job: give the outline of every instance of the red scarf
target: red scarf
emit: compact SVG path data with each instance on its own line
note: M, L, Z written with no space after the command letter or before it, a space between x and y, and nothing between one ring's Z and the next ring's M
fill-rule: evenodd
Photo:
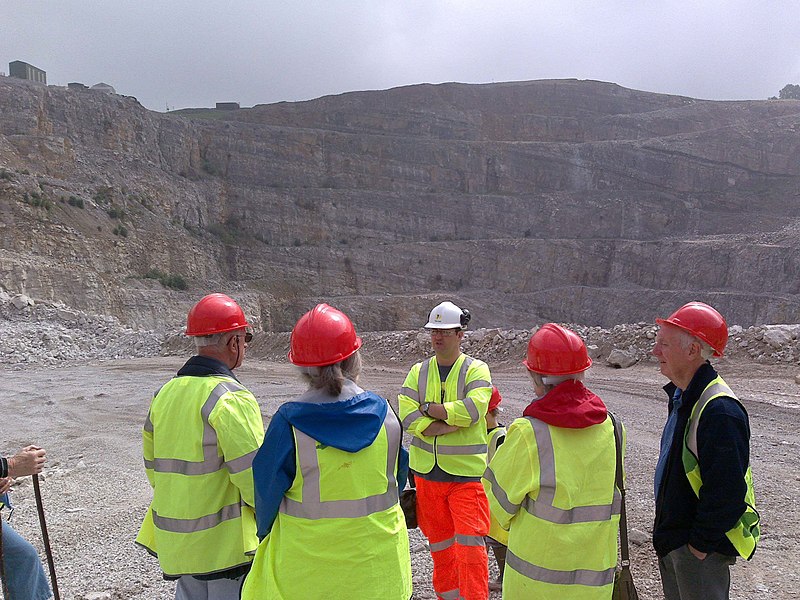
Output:
M607 408L600 398L584 386L582 382L575 380L568 380L559 384L541 398L532 402L524 411L523 415L536 418L550 425L566 428L584 428L604 422L607 417Z

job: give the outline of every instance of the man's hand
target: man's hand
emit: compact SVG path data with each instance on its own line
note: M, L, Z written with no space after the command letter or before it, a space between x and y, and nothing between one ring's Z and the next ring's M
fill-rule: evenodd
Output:
M10 489L12 484L14 480L10 476L5 478L0 478L0 495L5 494Z
M45 450L35 446L29 446L24 448L14 456L8 459L8 473L10 478L37 474L42 471L46 460L46 454Z
M707 557L707 553L703 552L700 551L694 548L691 544L687 544L689 551L697 558L702 561L703 560Z
M444 435L458 430L458 427L449 425L443 421L436 421L430 425L423 431L423 435L428 436Z

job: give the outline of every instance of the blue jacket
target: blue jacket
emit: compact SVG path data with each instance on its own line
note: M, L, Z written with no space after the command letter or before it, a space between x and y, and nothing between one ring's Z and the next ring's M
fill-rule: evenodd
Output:
M653 542L657 554L661 557L688 543L701 552L716 552L731 556L739 555L724 533L734 527L745 510L745 473L749 464L749 445L750 431L748 414L736 400L726 397L716 398L705 407L699 424L697 437L700 469L703 482L700 499L695 495L686 476L682 460L683 441L691 411L708 383L718 376L711 364L707 363L700 367L682 395L683 403L679 409L675 432L656 503L656 513L653 531ZM676 386L671 383L663 387L670 398L668 408L670 413L673 409L672 399Z
M291 487L296 475L295 445L292 427L296 428L323 444L349 452L357 452L372 444L382 427L389 405L387 400L371 392L365 391L350 382L344 391L351 390L356 394L344 400L320 402L293 401L283 404L272 418L268 427L264 441L253 462L257 527L259 539L263 539L271 530L285 492ZM408 451L401 446L398 464L397 482L399 491L405 487L408 470Z

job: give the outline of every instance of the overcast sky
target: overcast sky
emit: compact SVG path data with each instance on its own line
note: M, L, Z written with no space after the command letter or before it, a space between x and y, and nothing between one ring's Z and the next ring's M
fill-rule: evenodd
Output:
M775 95L786 83L800 83L800 0L480 0L445 1L429 0L217 0L1 0L0 5L0 71L7 73L10 60L23 60L47 71L48 84L64 85L69 82L109 83L121 94L136 96L143 105L154 110L215 105L216 101L238 101L242 105L311 99L324 95L421 83L457 82L482 83L553 78L595 79L643 90L711 99L763 99Z

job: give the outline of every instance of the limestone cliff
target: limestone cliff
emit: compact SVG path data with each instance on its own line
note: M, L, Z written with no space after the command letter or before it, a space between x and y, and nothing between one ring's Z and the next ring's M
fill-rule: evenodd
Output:
M0 288L112 315L134 326L178 328L189 304L207 291L225 291L241 300L254 320L267 330L284 331L316 301L326 300L350 312L360 330L419 327L430 305L445 295L472 309L475 326L529 327L544 319L600 325L648 320L694 298L711 302L737 324L800 321L800 241L800 101L715 102L636 91L601 82L566 80L477 85L420 85L384 91L351 93L300 103L283 103L230 112L198 109L164 114L144 110L133 98L30 85L0 77Z

